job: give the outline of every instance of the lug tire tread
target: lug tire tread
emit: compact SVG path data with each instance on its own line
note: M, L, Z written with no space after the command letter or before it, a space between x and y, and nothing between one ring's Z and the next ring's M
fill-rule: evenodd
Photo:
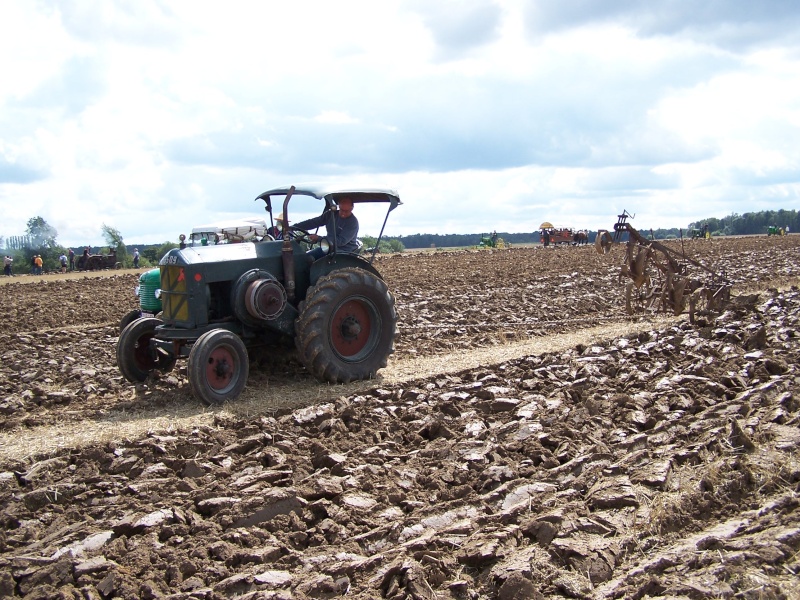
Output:
M397 332L397 316L394 298L383 280L369 272L362 269L350 267L337 270L321 278L309 292L305 300L300 306L300 314L296 322L296 346L301 361L318 380L333 383L347 383L356 380L373 378L379 369L388 365L388 356L394 352L394 342ZM359 295L367 297L375 306L379 314L379 323L374 324L380 327L377 345L373 354L358 362L350 363L338 357L332 349L326 332L330 330L327 324L334 306L345 301L350 290L358 290Z

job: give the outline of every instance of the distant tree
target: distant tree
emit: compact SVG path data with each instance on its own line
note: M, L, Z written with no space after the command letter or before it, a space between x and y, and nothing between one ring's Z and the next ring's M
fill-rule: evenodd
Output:
M178 244L171 242L165 242L159 246L150 246L143 248L140 252L141 256L146 262L139 263L144 266L156 265L160 262L161 258L171 250L178 247Z
M405 249L403 244L398 238L390 238L386 237L382 238L379 245L377 238L367 235L363 236L360 236L365 251L369 250L370 252L377 244L379 253L387 254L392 253L402 253Z
M102 225L102 233L105 240L109 244L109 249L113 249L116 251L117 261L121 263L123 267L130 267L132 264L132 259L128 254L127 249L120 232L115 228L104 223Z
M28 220L26 227L26 235L16 239L13 245L15 249L22 250L14 260L19 267L22 262L29 263L31 258L37 254L41 256L45 272L56 269L60 248L56 241L58 233L56 229L50 225L39 215Z
M405 249L404 245L397 239L387 239L387 243L393 253L402 253Z
M364 249L369 249L374 248L377 243L377 238L367 235L365 235L358 238L362 241Z
M37 216L28 220L26 228L26 233L31 236L32 246L35 249L39 249L52 248L56 247L56 239L58 234L57 230L46 222L41 216Z

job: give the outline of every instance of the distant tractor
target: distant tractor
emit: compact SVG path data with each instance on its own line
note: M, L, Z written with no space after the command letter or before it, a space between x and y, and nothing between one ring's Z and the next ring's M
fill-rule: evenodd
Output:
M709 228L708 224L704 224L701 228L689 228L688 233L690 239L710 239L710 235Z
M117 261L116 250L112 248L108 255L98 254L91 254L86 252L77 258L76 263L77 269L81 271L90 271L108 269L114 268L117 269L121 268L121 263Z
M178 359L187 359L188 380L193 394L207 404L218 404L237 397L245 388L249 372L249 350L256 347L272 348L276 352L286 352L285 341L292 341L299 360L314 377L327 383L343 383L372 378L386 363L394 348L397 320L394 298L373 263L374 254L369 258L337 249L336 239L316 238L312 241L309 232L289 226L289 207L292 196L308 196L324 201L324 213L333 225L335 209L341 200L350 199L354 203L384 203L388 206L384 226L389 214L401 203L396 191L358 188L330 189L291 186L269 190L256 197L265 202L271 226L277 219L283 239L275 240L271 234L242 243L190 246L171 250L159 261L161 318L149 317L132 320L120 334L116 355L120 371L129 382L144 382L152 372L170 372ZM315 261L306 251L309 246L319 244L325 254ZM274 218L272 202L280 198L284 204Z
M481 248L497 248L501 249L506 247L506 244L503 238L499 237L498 236L496 231L490 235L486 234L482 234L478 247Z

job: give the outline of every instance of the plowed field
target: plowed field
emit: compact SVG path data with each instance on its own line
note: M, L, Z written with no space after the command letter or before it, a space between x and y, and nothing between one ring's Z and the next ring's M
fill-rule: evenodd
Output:
M690 324L686 316L626 317L619 274L623 248L601 257L590 247L447 251L380 257L376 264L397 300L400 334L388 367L373 381L331 387L312 381L291 355L252 354L249 384L240 399L210 410L191 397L184 363L168 374L135 386L122 379L114 361L119 318L136 305L134 271L3 279L0 290L0 598L248 598L466 599L599 598L800 598L800 395L800 236L684 242L685 253L733 282L733 302L722 314Z

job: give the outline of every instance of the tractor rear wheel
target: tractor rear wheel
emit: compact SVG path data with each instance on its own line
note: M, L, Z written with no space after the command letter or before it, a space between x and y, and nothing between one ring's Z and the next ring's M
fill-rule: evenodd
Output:
M308 293L296 323L296 343L300 360L317 379L333 383L345 383L374 377L379 369L386 366L389 354L393 353L397 319L394 299L384 281L369 271L357 268L342 268L322 277Z
M241 394L246 384L249 372L249 357L244 343L238 335L223 329L213 329L200 336L192 346L188 359L188 378L193 394L208 405L220 404Z
M150 341L155 335L156 328L163 323L160 319L152 318L142 318L133 321L124 328L118 340L116 357L118 366L125 379L132 383L145 381L151 372L157 370L164 372L172 371L177 358L164 352L150 347Z

